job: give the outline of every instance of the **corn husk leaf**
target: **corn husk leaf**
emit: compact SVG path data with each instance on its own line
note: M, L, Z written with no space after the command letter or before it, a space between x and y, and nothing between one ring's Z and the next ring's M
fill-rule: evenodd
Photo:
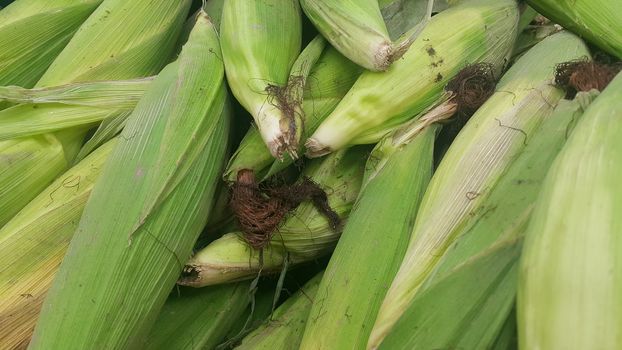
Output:
M141 0L130 1L120 0L105 0L80 28L36 85L38 87L50 87L75 82L106 80L119 80L150 76L156 73L169 61L173 46L191 2L187 0L173 2L162 0L153 1ZM42 142L40 137L0 141L0 152L12 161L0 164L0 201L3 205L0 210L5 219L0 218L0 226L14 215L71 165L84 140L88 127L78 127L49 134L44 137L47 141ZM19 155L11 153L14 149L19 149ZM28 174L28 178L23 180L24 174Z
M168 350L211 349L220 343L234 326L237 318L243 316L249 300L247 284L243 283L230 284L199 289L180 287L169 296L160 313L143 348Z
M98 7L102 0L18 0L8 6L0 12L0 66L0 86L16 85L28 88L34 86L68 42L76 31L92 12Z
M302 9L321 34L341 53L352 61L367 69L375 71L385 71L392 62L395 49L380 11L378 0L360 0L356 1L350 0L300 0Z
M305 126L302 139L306 139L319 125L324 118L328 115L350 88L363 69L348 60L332 47L327 47L309 73L303 99L302 106ZM253 169L259 179L265 179L281 170L292 163L292 157L284 157L283 161L275 160L264 143L256 127L251 127L230 161L224 176L227 181L234 182L240 169Z
M618 75L587 109L547 175L526 235L525 249L522 257L517 304L520 349L613 349L618 347L622 338L621 302L619 296L621 291L620 274L620 233L622 228L619 213L622 209L621 194L618 184L622 161L619 136L622 131L622 105L619 98L622 87L622 75Z
M401 141L401 136L412 129L416 130L421 123L415 123L385 139L375 147L367 162L364 184L321 282L316 303L312 307L300 349L357 348L364 348L386 290L396 273L407 247L418 207L432 173L434 140L439 128L437 124L422 130L419 134L405 141Z
M496 319L495 324L504 324L508 313L498 309L499 304L505 306L507 295L514 295L515 291L519 257L523 239L514 237L501 241L436 279L435 283L417 295L413 302L417 307L417 312L405 314L396 324L393 332L388 335L380 345L379 349L433 349L446 347L446 340L454 336L450 346L463 347L467 349L487 349L495 339L501 327L489 327L485 337L476 338L480 333L470 332L469 326L479 323L481 329L487 326L481 319L487 320ZM462 298L465 294L474 299L475 303L463 303Z
M101 147L81 162L62 175L34 199L0 230L0 307L0 317L3 321L3 327L0 327L0 341L1 347L10 349L23 348L28 344L45 296L77 226L85 204L109 154L115 144L114 140Z
M516 323L516 311L517 310L513 309L503 326L496 339L494 344L490 350L517 350L518 348L517 321Z
M274 234L268 246L261 251L256 250L248 245L240 232L229 233L216 240L195 254L186 264L186 271L192 272L180 279L179 284L197 287L253 278L259 274L275 273L281 271L286 260L293 266L319 258L331 252L340 236L341 229L331 229L327 218L321 215L311 202L305 202L292 211ZM360 188L363 175L364 162L366 158L366 148L355 148L324 159L309 163L303 172L303 176L307 176L322 187L327 193L329 206L343 219L347 218Z
M472 285L437 285L437 281L445 278L461 265L477 257L479 253L490 249L511 235L522 237L534 203L541 188L543 180L555 157L564 144L575 123L581 118L583 111L598 93L584 93L574 101L561 100L555 111L532 136L529 143L511 166L482 206L474 210L474 221L466 223L436 269L426 281L419 295L434 295L433 300L447 312L429 311L434 309L429 299L416 297L397 324L393 328L385 340L388 346L399 344L405 348L435 348L460 347L469 349L490 348L515 299L518 255L507 261L503 269L497 270L497 276L491 275L486 281L486 271L474 271L470 277L454 277ZM444 288L453 288L461 291L460 303L456 305L454 292L445 293Z
M402 57L383 73L366 71L360 76L346 96L306 142L307 156L317 157L354 144L363 144L374 143L395 128L434 105L442 98L443 89L447 82L467 64L486 62L500 70L511 50L515 38L518 18L518 10L514 1L468 0L438 14L429 23ZM456 22L465 23L459 29L454 26ZM455 32L447 28L456 28Z
M497 86L496 91L469 121L448 150L436 171L424 197L404 260L379 312L369 346L374 349L388 333L410 304L422 286L469 223L486 213L482 208L497 188L508 171L537 135L545 120L552 114L555 107L565 93L551 84L557 64L581 57L589 54L583 42L578 38L568 33L560 33L546 39L518 61L502 78Z
M559 24L568 30L573 32L607 52L622 59L622 22L619 17L622 12L622 2L618 1L604 0L528 0L529 5L546 17Z
M273 156L279 158L285 153L295 153L300 139L303 126L300 115L296 115L288 102L281 101L278 90L284 89L287 85L291 69L300 52L302 36L302 19L298 1L294 0L279 1L273 0L227 0L224 5L221 21L221 40L223 57L229 85L233 94L243 107L252 115L265 143ZM282 97L287 100L287 88Z
M280 349L284 350L298 348L300 344L311 306L315 303L318 287L323 273L319 273L305 284L300 290L293 295L274 311L270 319L265 321L262 325L245 337L236 349L242 350L259 349L272 349L276 350Z
M402 35L416 27L421 25L421 23L427 20L426 15L430 0L379 0L378 2L391 39L395 40L399 39ZM441 0L435 0L432 7L433 13L438 13L447 9L448 5L447 1Z
M182 267L180 263L189 257L193 245L205 223L226 155L229 120L222 112L227 108L224 75L216 30L205 15L200 17L179 59L165 68L154 81L135 109L93 190L67 254L46 299L31 345L32 349L97 347L106 348L130 348L143 343ZM141 198L138 202L127 198ZM123 323L115 322L122 317Z

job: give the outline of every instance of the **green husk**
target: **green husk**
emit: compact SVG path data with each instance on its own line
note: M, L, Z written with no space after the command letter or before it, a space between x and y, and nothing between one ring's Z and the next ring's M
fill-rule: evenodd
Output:
M421 27L425 25L429 19L427 11L431 1L429 0L379 0L378 2L391 39L395 40L402 39L402 35L410 31L418 26ZM447 1L443 0L434 0L432 6L433 13L438 13L447 9L448 7Z
M0 86L15 85L28 88L34 86L68 42L79 27L103 0L17 0L2 10L0 16Z
M112 140L98 149L78 164L71 168L34 199L0 230L0 312L3 325L0 329L0 347L10 349L25 348L29 341L40 311L41 306L75 230L87 200L105 162L116 141Z
M305 202L290 213L272 237L268 245L261 251L256 250L248 245L240 232L229 233L213 242L198 252L186 263L185 274L178 282L178 284L196 287L254 278L259 274L277 273L281 271L286 259L291 267L319 258L331 252L340 236L341 229L331 230L328 220L309 202ZM343 151L324 159L310 162L302 173L321 186L327 193L329 205L342 219L346 218L357 196L362 180L367 149L360 147Z
M364 348L386 290L393 279L406 250L419 204L432 173L434 141L440 126L435 124L426 127L423 121L418 121L400 129L379 143L374 149L367 162L363 187L327 268L319 288L318 299L311 310L300 349L323 349L338 348L349 349ZM404 139L412 130L416 133Z
M546 17L561 25L566 29L573 32L607 52L622 59L622 21L620 21L620 13L622 13L622 2L615 0L528 0L529 5Z
M250 302L245 310L235 321L233 326L224 338L225 341L219 344L215 349L220 350L235 348L239 345L244 337L256 329L269 318L273 311L273 303L275 292L274 284L271 283L266 286L259 286L259 278L250 282L250 289L247 294L250 294ZM249 286L248 282L243 285Z
M340 52L350 60L367 69L374 71L385 71L390 65L394 59L395 49L380 11L377 0L301 0L300 4L305 13L321 34Z
M113 119L120 115L128 115L134 108L152 82L152 78L141 79L120 81L105 81L89 83L75 83L51 88L25 89L18 87L0 87L0 99L20 104L10 108L0 111L0 141L42 134L77 127L88 127L102 120Z
M279 158L286 152L295 155L303 128L301 118L292 102L288 93L288 78L295 59L300 54L302 35L302 20L298 1L294 0L279 1L275 0L227 0L224 5L221 21L221 36L222 50L228 82L233 94L243 107L252 115L265 143L273 156Z
M226 156L229 119L222 111L228 108L224 74L216 30L205 15L200 17L178 60L168 65L158 76L136 107L92 192L66 256L45 301L31 344L30 349L68 348L131 348L143 343L183 266L180 262L189 258L194 243L205 224Z
M229 331L233 328L238 317L243 317L249 300L247 283L236 283L199 289L182 287L173 291L162 308L146 342L142 348L167 350L212 349L221 342Z
M294 349L298 349L299 347L310 310L315 301L319 284L322 278L323 273L319 273L305 284L302 288L275 310L270 319L265 321L262 325L245 337L236 349L242 350L259 349L281 350Z
M581 117L585 108L598 93L582 93L575 101L561 100L555 110L532 135L529 142L496 185L487 199L477 208L472 211L473 220L465 223L456 235L457 239L449 248L436 269L432 272L411 304L383 342L381 347L391 348L399 344L404 348L447 348L455 347L469 349L490 348L514 302L516 292L518 261L523 234L534 203L541 190L544 178L554 159L563 146L574 125ZM496 262L466 271L461 267L479 259L488 259L484 251L495 250L498 245L513 245L505 255L494 253ZM452 291L460 291L459 297Z
M164 0L105 0L84 23L38 82L35 87L51 87L76 82L107 80L121 80L149 76L158 72L170 59L174 44L191 2L186 0L172 2ZM42 136L0 141L0 153L11 161L0 163L0 202L3 206L0 211L5 219L0 222L0 226L14 215L72 164L84 140L88 127L81 126ZM23 180L24 174L28 174L28 178ZM86 120L92 116L85 115ZM45 108L40 113L45 114Z
M527 232L524 252L521 261L517 306L518 318L519 344L521 349L617 349L622 341L621 265L621 243L622 222L619 214L622 209L622 193L619 186L619 177L622 170L621 138L622 126L622 105L619 97L622 86L622 74L618 75L587 109L548 174Z
M497 309L498 299L504 300L507 294L514 294L518 267L517 263L522 245L522 238L514 232L507 237L437 278L434 283L417 295L413 303L418 305L417 312L407 314L399 320L394 329L382 342L378 349L438 349L454 347L468 349L489 349L494 341L508 314L506 310ZM469 332L473 322L480 325L479 330L488 329L483 338L478 338L481 332ZM475 303L462 303L462 298L465 294L474 299ZM489 327L484 321L492 320L500 327ZM424 325L423 329L417 328Z
M518 10L514 0L465 0L433 17L404 55L385 72L364 72L355 83L349 92L306 142L307 156L316 157L356 144L375 143L394 128L434 105L442 98L443 89L451 77L468 64L483 62L490 63L499 71L510 53L517 32ZM454 26L456 22L463 23L459 28Z
M517 310L513 309L503 326L496 339L494 344L491 348L491 350L518 350L517 320L516 322L516 311Z
M303 132L303 139L309 136L340 101L350 88L362 70L359 66L355 65L331 47L327 47L309 73L303 99L302 106L305 128ZM251 127L231 159L225 172L225 180L232 182L236 180L238 171L244 169L253 169L259 179L264 179L280 171L293 162L292 157L286 157L281 161L274 159L265 145L257 128Z
M496 191L502 196L508 194L501 190L507 174L530 143L537 142L537 137L550 137L538 133L565 93L552 85L556 64L589 55L588 50L580 39L569 33L559 33L544 40L525 55L503 76L491 98L478 110L452 144L437 169L427 190L420 208L406 255L379 312L369 344L369 348L376 348L413 301L426 281L447 253L452 245L468 228L470 222L475 222L485 215L486 211L482 209ZM487 246L470 245L475 249L470 254L479 252ZM509 215L511 219L523 212L519 210ZM459 262L469 255L456 255Z

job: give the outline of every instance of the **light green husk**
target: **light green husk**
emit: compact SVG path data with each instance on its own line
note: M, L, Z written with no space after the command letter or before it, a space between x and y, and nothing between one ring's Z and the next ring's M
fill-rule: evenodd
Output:
M303 133L304 140L318 127L321 122L334 108L348 91L361 72L361 68L348 60L332 47L327 47L309 73L303 99L302 106L305 127ZM274 159L263 141L257 127L251 127L230 161L224 176L227 181L232 182L236 180L238 171L245 169L253 169L258 179L264 179L280 171L293 162L292 157L286 157L281 161Z
M487 199L477 208L472 211L473 220L468 220L456 234L457 238L449 248L406 311L382 343L381 348L446 348L487 349L491 347L510 310L514 304L517 283L518 261L524 232L533 206L547 171L564 143L574 124L580 119L584 109L597 94L583 94L575 101L561 100L556 109L532 135L528 143L494 188Z
M450 147L434 175L421 204L406 255L379 312L369 344L369 348L376 348L409 306L426 280L471 220L475 220L485 214L481 209L504 176L535 136L565 93L552 85L556 64L590 55L582 40L568 33L559 33L546 39L519 60L501 79L494 94L475 114Z
M236 349L241 350L261 349L272 350L279 350L298 349L300 344L306 323L312 306L317 301L317 292L323 273L319 273L305 284L302 288L275 310L270 319L265 321L262 325L245 337L241 343Z
M259 274L276 273L282 269L286 259L291 266L314 260L331 252L339 239L341 229L331 230L328 220L309 202L304 202L289 214L287 218L273 235L269 244L261 251L256 250L248 245L240 232L229 233L220 238L198 252L186 263L186 273L177 284L196 287L254 278ZM359 147L336 153L329 157L308 163L302 174L320 185L327 193L329 205L343 220L347 217L358 194L362 180L367 148Z
M34 199L0 230L0 306L0 316L3 325L0 329L0 347L10 349L25 348L29 341L40 311L41 306L75 230L87 200L105 162L115 143L114 139L98 149L77 165L71 168Z
M221 21L221 36L222 50L228 82L233 94L243 107L252 115L265 143L273 156L279 158L286 152L295 156L302 131L302 121L288 94L288 78L295 59L300 54L302 35L302 20L298 1L294 0L227 0L224 5Z
M249 300L247 283L236 283L199 289L180 287L172 292L163 307L142 349L161 350L189 350L212 349L222 341L226 335L234 326L237 318L243 316Z
M618 184L622 170L622 137L622 104L619 97L622 86L622 74L618 75L587 109L548 174L527 232L524 252L521 261L517 310L518 314L519 344L521 349L617 349L622 342L622 303L620 297L622 290L622 252L621 231L622 192Z
M68 84L50 88L26 89L14 86L6 87L0 87L0 99L22 104L0 111L0 140L7 140L36 135L78 127L86 127L102 120L131 112L152 82L152 78L141 79Z
M318 299L311 311L300 349L356 349L365 347L379 307L405 253L421 198L432 175L434 140L441 125L435 124L427 126L425 121L419 120L399 129L377 145L367 161L364 184L328 266L319 288Z
M307 16L323 36L340 52L350 60L367 69L374 71L385 71L392 63L395 49L380 11L378 0L301 0L301 6Z
M528 0L529 5L546 17L559 24L568 30L573 32L598 46L603 50L622 59L622 22L619 17L622 12L622 2L618 0Z
M5 8L0 13L0 86L15 85L27 88L34 86L68 42L79 27L103 0L17 0Z
M129 79L154 75L169 61L175 42L190 5L190 0L173 1L163 0L105 0L83 24L36 85L38 87L51 87L76 82ZM40 136L4 141L0 141L0 153L6 161L0 161L0 202L3 206L1 211L6 220L0 221L2 225L42 191L58 176L71 165L82 144L89 126L87 125ZM92 118L85 110L83 119ZM45 114L45 108L39 112ZM102 118L100 112L97 118Z
M434 16L400 60L396 61L386 72L364 72L355 83L352 88L335 109L306 142L307 156L316 157L356 144L375 143L394 128L437 103L448 80L468 64L483 62L491 63L498 71L508 58L516 36L519 13L514 0L465 0L459 4ZM463 23L459 28L454 23Z
M178 60L168 65L158 76L138 104L131 116L94 187L68 251L45 301L31 344L30 349L115 348L132 348L142 344L175 282L206 220L225 160L230 119L223 112L227 107L227 97L217 32L205 14L198 18L194 29Z

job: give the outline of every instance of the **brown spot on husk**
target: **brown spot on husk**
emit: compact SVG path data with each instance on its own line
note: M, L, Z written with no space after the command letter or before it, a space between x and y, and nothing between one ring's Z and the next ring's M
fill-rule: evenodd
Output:
M579 92L584 91L589 91L593 89L600 91L604 90L606 87L622 69L622 63L604 63L583 59L558 64L556 67L555 78L555 84L566 91L566 98L571 99Z
M262 249L269 243L272 236L288 213L299 206L304 201L311 200L320 213L327 217L332 228L336 229L340 223L340 217L329 207L327 195L320 186L308 178L304 178L298 183L287 185L275 185L259 186L252 170L245 169L238 172L237 179L231 189L231 200L230 205L246 242L255 249Z

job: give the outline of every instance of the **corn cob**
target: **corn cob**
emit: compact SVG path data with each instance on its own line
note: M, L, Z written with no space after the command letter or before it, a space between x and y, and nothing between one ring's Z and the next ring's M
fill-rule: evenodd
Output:
M38 82L36 87L49 87L74 82L123 79L128 79L155 74L167 63L183 21L190 4L189 0L171 2L163 0L152 1L144 0L131 1L119 0L105 0L85 22ZM0 201L3 205L2 216L8 219L15 214L72 164L74 157L78 153L89 125L39 137L0 141L0 153L10 161L0 163ZM29 174L26 180L23 174ZM0 226L7 221L2 220Z
M598 46L603 50L622 59L622 21L620 21L620 15L622 12L622 2L615 0L528 0L529 5L546 17Z
M302 105L305 128L303 132L303 138L307 137L332 110L348 91L362 70L332 48L328 47L324 51L318 61L313 67L308 78ZM225 175L225 179L231 182L235 181L238 171L245 169L253 169L259 178L264 179L274 174L292 162L292 157L285 157L282 162L274 159L263 142L257 128L251 127L244 138L228 165Z
M260 273L275 273L282 269L286 259L291 266L314 260L332 251L340 235L340 231L331 228L326 217L322 216L311 203L304 203L295 209L279 228L263 251L258 251L248 245L239 232L228 233L198 252L186 264L185 273L178 283L182 285L197 287L253 278ZM303 174L326 189L330 206L342 219L347 216L358 193L362 179L363 165L366 155L366 148L358 148L340 152L330 157L308 164Z
M532 139L536 131L551 114L564 92L552 85L556 64L589 55L583 41L568 33L559 33L544 40L516 63L504 76L498 85L495 93L475 114L448 150L431 181L419 210L406 255L381 308L370 338L369 347L376 348L408 307L425 281L460 233L462 228L475 216L484 215L478 210L498 184L503 175Z
M222 50L228 82L233 94L243 107L252 115L264 141L273 156L280 158L286 151L295 154L302 131L301 116L296 114L288 95L288 78L293 64L300 51L302 32L302 22L298 1L292 0L281 1L269 0L248 1L244 0L227 0L224 5L221 21L221 32Z
M307 156L316 157L355 144L375 143L392 129L433 105L441 96L443 88L449 79L469 63L486 62L492 64L496 69L500 69L511 50L516 34L518 12L515 1L507 0L496 1L488 0L466 0L434 17L400 60L395 62L387 72L364 72L355 83L353 87L331 114L306 142ZM451 30L456 22L465 23L459 29Z
M79 27L103 0L18 0L7 7L0 12L0 76L0 86L15 85L28 88L34 86L68 42Z
M518 315L519 345L521 349L616 349L622 342L622 304L619 297L622 285L619 281L620 271L620 234L622 227L619 214L622 209L622 194L618 186L622 160L620 149L622 126L622 105L619 98L622 87L622 73L618 75L587 109L548 174L527 232L524 252L521 262L517 307Z
M115 141L111 141L98 149L88 157L61 176L23 209L0 230L0 311L0 317L3 321L0 330L0 348L7 349L25 348L29 341L37 319L44 298L76 227L87 199L105 161L114 145Z
M300 4L305 13L319 31L336 49L353 62L367 69L374 71L384 71L389 67L394 58L394 46L390 38L377 1L373 0L354 1L350 0L301 0Z
M574 101L560 101L556 109L531 136L529 143L517 157L481 206L473 211L473 220L465 222L456 234L457 238L421 288L410 305L385 339L380 348L446 348L485 349L490 348L502 324L514 303L518 266L518 260L523 234L533 205L548 169L562 147L575 122L581 118L584 108L593 99L593 94L586 94ZM493 259L496 263L481 263Z
M440 127L437 123L426 127L426 121L417 121L399 129L376 146L367 162L363 187L331 259L319 288L317 303L312 307L300 349L361 348L365 347L372 326L386 290L395 275L406 249L419 204L432 173L434 139ZM384 220L371 220L380 217ZM358 293L352 293L353 287Z
M248 304L248 286L243 283L238 283L199 289L181 287L178 291L173 291L166 301L152 329L146 343L142 348L155 350L159 349L166 350L173 349L177 350L188 349L212 349L221 342L232 328L237 318L243 316Z
M192 33L178 60L168 65L157 77L136 107L92 192L75 235L47 297L29 348L131 348L143 343L182 267L180 262L187 259L206 219L225 158L229 121L222 112L226 107L226 90L217 34L206 14L199 17ZM141 198L138 202L126 199Z
M276 309L269 320L245 337L241 343L236 349L242 350L261 349L272 349L277 350L298 349L299 347L310 310L316 299L317 292L323 273L319 273L305 284L297 293L292 296Z

